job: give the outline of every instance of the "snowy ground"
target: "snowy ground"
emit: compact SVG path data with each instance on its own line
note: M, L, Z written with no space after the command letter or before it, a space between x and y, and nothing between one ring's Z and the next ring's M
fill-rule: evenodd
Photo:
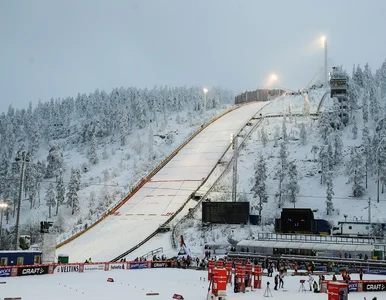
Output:
M156 300L172 299L174 293L183 295L185 300L205 300L208 290L208 282L200 280L200 277L206 277L208 272L202 271L175 269L155 269L143 270L127 270L102 272L78 273L68 273L51 275L5 278L6 284L0 285L0 299L7 297L20 297L24 300L101 300L151 299ZM269 277L273 299L327 299L327 294L316 294L312 292L298 292L300 285L299 280L309 278L298 276L285 276L284 282L285 289L273 290L273 279ZM267 277L263 277L262 289L257 290L243 294L234 294L232 287L228 285L227 300L250 299L258 299L263 298L266 287ZM375 295L380 300L386 298L386 292L375 292L357 293L353 292L349 294L349 300L372 299ZM386 279L385 276L365 275L363 279ZM151 292L160 293L156 296L146 296ZM113 278L115 282L106 282L109 277ZM359 279L356 273L351 278L355 280Z

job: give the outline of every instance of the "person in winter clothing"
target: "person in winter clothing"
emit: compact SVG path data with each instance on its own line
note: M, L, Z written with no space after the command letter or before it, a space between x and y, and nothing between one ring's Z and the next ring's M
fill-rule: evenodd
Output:
M282 272L279 276L279 288L284 288L284 282L283 277L284 279L284 275Z
M359 272L359 276L360 280L363 280L363 269L361 268Z
M335 274L333 274L332 281L336 281L337 279Z
M314 293L319 293L318 286L317 282L315 280L313 283L313 289Z
M308 278L309 286L309 290L312 291L312 290L314 279L311 275L310 273L309 275L309 280Z
M274 279L275 287L274 285L274 290L277 290L278 289L279 279L279 274L277 274Z

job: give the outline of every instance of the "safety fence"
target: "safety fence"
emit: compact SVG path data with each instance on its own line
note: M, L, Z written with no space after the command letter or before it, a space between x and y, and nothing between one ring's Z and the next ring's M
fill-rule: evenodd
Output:
M41 275L53 274L68 273L84 273L96 271L105 271L128 270L142 269L159 268L169 268L176 267L176 262L167 260L168 261L141 261L119 262L106 262L84 263L55 264L40 264L30 265L12 266L0 267L0 277L13 277L18 276Z

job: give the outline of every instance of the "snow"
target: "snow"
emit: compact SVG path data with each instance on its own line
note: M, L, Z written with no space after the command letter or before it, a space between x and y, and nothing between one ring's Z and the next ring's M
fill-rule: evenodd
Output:
M136 270L94 271L82 273L62 273L51 275L16 277L4 278L5 284L1 284L1 297L20 297L24 300L103 300L149 299L156 300L162 300L171 299L175 293L183 295L185 300L206 300L209 283L199 278L207 278L207 271L203 271L176 269L142 269ZM299 292L300 279L306 280L305 288L307 289L308 276L294 276L286 275L284 279L284 289L273 290L273 278L263 277L262 288L250 292L234 294L232 286L228 285L227 290L227 300L244 300L265 298L264 293L269 280L270 288L274 299L282 300L287 299L327 299L327 293L317 294L310 292ZM353 300L371 299L375 296L382 300L385 292L350 292L348 299ZM386 280L385 276L370 275L364 274L364 280ZM358 274L352 274L352 280L359 280ZM146 293L160 293L156 296L147 296ZM107 282L107 278L113 278L115 282ZM326 279L331 279L331 276L326 276ZM313 278L317 281L317 274Z
M138 244L146 237L152 234L163 223L180 208L192 192L196 190L215 166L222 155L231 143L231 134L236 134L266 103L259 102L245 105L227 114L208 126L196 136L152 178L144 184L138 192L119 208L115 214L107 216L104 220L74 240L57 249L61 253L66 253L69 257L71 262L82 262L89 256L95 261L107 261L112 259Z
M230 136L235 133L261 108L259 112L265 117L282 113L302 113L305 101L304 95L282 96L267 103L252 103L237 109L211 124L179 151L175 157L118 210L119 216L109 216L96 226L68 244L58 249L59 253L67 253L70 257L70 261L81 261L90 256L95 261L110 260L129 249L149 236L177 210L186 200L189 195L200 186L204 179L208 180L200 189L201 194L208 190L224 170L217 167L209 178L208 175L230 142ZM171 223L172 227L177 225L174 237L169 233L158 234L126 257L128 261L160 247L168 257L175 256L179 249L173 249L171 241L178 240L180 235L184 235L186 243L194 255L201 256L204 243L227 247L230 238L236 241L253 238L258 232L273 232L272 220L280 214L273 195L277 189L277 181L274 177L278 161L279 147L273 147L274 132L282 126L283 118L266 118L266 119L250 137L245 147L240 150L238 161L238 192L254 205L256 200L251 196L252 179L255 171L254 166L261 152L268 160L268 175L267 188L269 198L263 209L263 226L214 225L206 229L201 226L201 209L197 210L193 219L189 218L180 224L178 222L197 203L191 199L182 211ZM327 216L325 210L326 186L320 184L319 165L313 158L311 147L321 143L316 121L303 117L287 117L286 125L289 138L288 149L290 161L295 161L299 177L300 192L297 196L296 207L309 207L317 211L314 217L326 219L333 223L343 220L343 214L347 214L349 219L366 220L368 215L366 207L369 195L374 198L373 182L369 181L369 189L364 197L357 199L351 197L351 185L347 184L347 176L344 165L348 158L347 147L360 144L361 139L353 140L350 126L342 130L344 149L344 158L341 165L333 171L334 194L333 198L334 214ZM321 110L329 109L333 104L329 97L323 97L328 90L322 89L310 90L306 99L310 105L310 112L315 113L321 100L325 99ZM218 183L218 187L208 195L213 200L229 200L232 174L230 172ZM383 220L382 210L386 209L385 202L382 198L380 203L372 203L372 220ZM297 137L301 122L306 125L307 135L307 144L303 146ZM268 143L265 148L262 144L259 131L263 126L268 135ZM358 121L359 131L363 127L363 123ZM294 204L286 202L284 207L290 207ZM361 120L359 115L356 120ZM231 158L227 156L224 160Z

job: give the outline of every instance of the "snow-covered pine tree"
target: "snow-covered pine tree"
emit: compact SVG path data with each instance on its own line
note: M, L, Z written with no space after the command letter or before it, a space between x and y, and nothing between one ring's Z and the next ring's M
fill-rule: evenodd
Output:
M368 185L368 172L371 167L374 163L374 160L370 135L367 125L363 129L362 133L362 137L363 153L365 162L364 166L365 170L365 186L367 189Z
M321 184L324 184L325 181L327 176L327 173L329 169L329 160L328 149L328 145L322 145L320 150L319 153L319 161L321 173Z
M308 93L306 94L305 94L304 98L304 102L302 112L305 118L308 119L310 116L310 108L309 97Z
M293 205L295 209L297 199L296 198L300 188L298 182L298 174L296 166L294 162L290 162L289 164L288 173L288 181L286 187L286 194L288 195L288 199Z
M152 126L150 126L148 136L148 156L150 161L152 161L154 158L154 136L152 128Z
M97 164L98 164L99 160L97 150L97 144L95 134L93 134L91 140L91 146L89 154L89 162L94 165Z
M312 160L316 161L316 157L315 157L316 155L319 151L319 147L315 145L313 145L311 149L311 154L312 152L314 159Z
M356 120L355 115L352 119L352 127L353 125L352 130L353 138L354 140L357 139L358 131L358 129Z
M330 124L330 119L327 113L323 112L320 116L319 123L319 130L323 140L325 140L327 137L329 131L331 127Z
M287 129L286 122L285 118L283 118L282 127L282 137L284 142L288 141Z
M335 132L333 136L334 156L334 163L335 165L339 165L343 158L343 146L342 135L341 131L335 131Z
M378 97L375 85L373 84L371 84L369 94L369 106L370 114L372 118L373 121L378 122L378 121L380 117L380 105L378 99Z
M45 197L46 205L48 206L49 212L49 218L53 217L52 216L52 207L55 207L56 204L54 186L52 182L51 183L50 182L46 191Z
M327 142L327 146L328 160L328 170L332 170L336 163L335 162L335 158L333 148L331 143L331 139L329 139L325 142Z
M79 182L77 174L75 169L71 169L71 175L68 187L66 197L67 195L67 206L71 207L71 211L72 215L76 212L80 212L80 206L78 194L79 188Z
M122 106L119 112L118 111L119 119L119 130L120 136L121 146L125 146L127 142L127 136L129 133L129 121L128 112L126 106Z
M356 69L355 75L353 77L354 82L358 85L358 86L363 88L364 87L363 78L363 72L360 66L358 65Z
M347 169L349 177L349 183L353 183L352 189L353 193L353 196L358 198L362 196L363 195L365 190L363 184L364 171L361 154L356 151L356 148L352 147L351 146L350 153L350 160L347 166Z
M362 99L362 110L363 120L365 124L368 122L369 112L368 102L369 97L369 93L366 91L365 90Z
M259 212L259 220L261 220L263 202L264 203L268 202L268 197L266 188L267 172L267 167L266 162L264 156L263 157L260 153L260 157L257 163L255 173L253 186L251 190L252 191L255 198L259 197L259 204L257 208Z
M62 152L57 142L53 140L50 144L48 158L47 156L47 161L48 163L46 171L45 178L51 178L58 175L59 173L64 171L64 161Z
M330 170L327 174L326 179L326 183L327 187L326 192L326 213L327 215L331 215L333 210L333 205L332 196L334 195L333 186L333 182L332 177L333 175L331 171Z
M286 184L288 165L288 158L287 145L284 139L280 145L279 158L279 167L275 175L278 179L279 181L279 185L278 190L275 196L276 196L279 209L283 206L285 199L286 188Z
M65 188L63 180L63 176L61 172L58 177L57 183L56 186L56 200L57 204L56 209L56 215L60 214L59 213L59 206L63 204L64 204L65 198Z
M268 142L268 136L266 132L264 127L262 127L260 131L261 139L263 145L265 148Z
M280 145L280 149L279 154L280 164L283 170L286 171L288 167L288 157L287 144L284 140Z
M307 143L307 133L306 128L304 123L301 123L300 126L300 138L302 145L306 145Z

